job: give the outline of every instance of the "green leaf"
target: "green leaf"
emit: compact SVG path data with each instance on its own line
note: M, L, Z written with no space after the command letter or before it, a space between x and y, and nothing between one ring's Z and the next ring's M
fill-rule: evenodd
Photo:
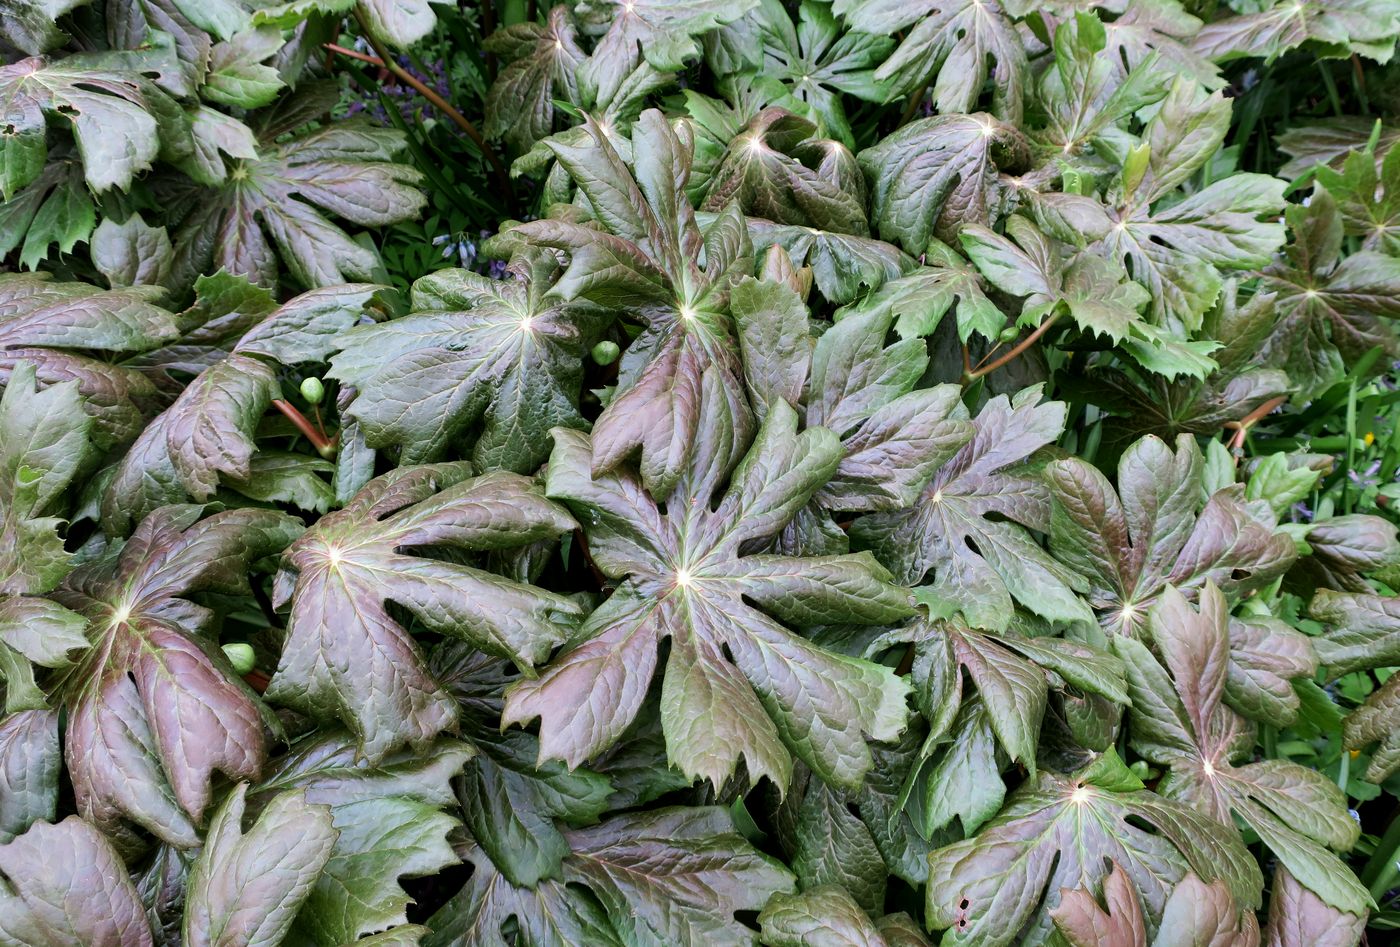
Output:
M334 841L329 858L297 915L286 942L319 947L337 947L350 943L375 943L359 939L365 934L395 928L408 944L424 932L422 928L404 925L410 899L398 879L435 875L458 861L446 837L461 824L442 810L454 802L451 782L472 755L470 746L446 738L428 742L421 750L403 750L387 754L374 763L366 763L353 736L332 731L295 744L286 756L270 763L268 776L252 792L263 796L293 790L312 808L329 807Z
M1186 807L1144 790L1117 791L1042 770L1037 778L1015 792L1004 809L974 837L934 852L927 890L928 921L933 929L957 928L958 936L987 945L1046 944L1064 889L1098 890L1113 863L1125 874L1141 900L1149 924L1160 924L1171 889L1188 873L1225 884L1238 903L1247 908L1257 907L1262 880L1256 863L1233 831Z
M792 891L793 877L777 862L751 847L735 830L728 814L719 807L669 807L640 813L617 816L597 826L564 833L571 851L563 863L565 883L545 880L533 889L515 887L505 880L478 848L467 853L476 868L469 882L428 922L435 933L424 943L430 947L503 947L508 943L503 929L513 919L528 942L539 947L572 947L579 944L703 947L752 945L755 933L735 918L736 912L759 910L774 893Z
M171 267L173 251L169 236L163 227L150 227L139 214L133 214L124 224L117 224L110 218L103 219L91 236L90 249L94 264L113 288L140 285L159 285L167 278Z
M426 630L465 639L526 669L544 660L552 647L562 642L581 608L572 600L453 561L421 555L428 548L481 552L514 548L573 530L575 522L525 478L501 472L470 479L466 463L401 468L371 481L343 509L323 517L285 552L274 605L290 605L287 639L266 697L326 722L340 721L352 730L366 756L374 761L405 742L420 745L457 722L456 706L429 673L415 639L387 608L389 599L407 609Z
M898 49L875 71L875 79L887 82L895 93L916 93L931 77L934 107L942 114L972 112L989 78L993 86L993 112L1008 122L1020 123L1030 74L1024 45L1001 0L986 3L976 0L898 2L894 0L835 0L833 12L845 18L851 28L887 36L908 29Z
M51 63L35 57L0 67L0 97L6 101L7 132L0 140L0 195L7 199L37 176L43 167L47 148L45 141L47 122L65 122L73 133L88 185L97 193L115 187L127 190L137 174L150 168L163 147L159 116L177 108L168 96L138 72L109 66L99 57L72 56Z
M771 947L887 947L888 943L876 926L845 890L835 885L805 888L801 894L774 894L759 916L762 943Z
M337 837L329 807L307 803L304 792L286 792L273 797L247 832L242 829L248 785L238 784L212 817L203 848L190 873L185 901L183 941L192 947L210 947L215 944L242 947L276 947L281 944L300 908L331 856Z
M462 734L478 752L467 764L458 791L468 831L511 886L536 888L542 879L560 880L562 859L570 852L563 832L568 826L594 823L607 808L614 789L608 776L582 768L570 770L557 761L538 765L538 739L518 729L502 733L500 726L503 692L513 677L507 664L474 650L464 642L452 642L436 648L431 656L431 669L460 706Z
M838 140L849 149L855 142L841 98L843 93L865 101L884 102L889 98L889 90L874 78L874 71L895 45L888 35L841 29L828 6L808 0L798 7L798 21L795 25L778 0L765 0L749 17L757 33L757 44L761 50L764 76L781 82L791 98L805 107L805 115L818 125L823 135Z
M607 316L588 302L567 303L548 295L559 269L548 254L525 254L512 263L518 278L508 281L492 280L464 270L442 270L415 282L412 313L395 320L353 328L338 337L330 375L358 389L346 413L359 422L365 441L373 448L400 446L402 463L436 460L449 445L465 445L475 424L482 424L470 454L479 468L532 472L545 460L548 431L554 427L584 428L588 425L578 410L583 358Z
M85 4L86 0L12 0L0 7L0 35L4 35L8 44L29 56L37 56L60 44L66 36L56 24L62 16Z
M782 825L791 820L790 838L783 840L789 864L803 889L830 884L838 887L865 911L880 912L885 901L888 867L869 827L848 805L847 799L818 780L808 777L800 790L794 785L775 821Z
M1230 122L1230 103L1219 93L1207 94L1186 79L1178 79L1145 132L1151 150L1147 178L1138 186L1119 196L1108 207L1113 224L1096 246L1108 256L1125 262L1131 277L1152 292L1152 314L1159 325L1193 332L1200 328L1202 315L1215 301L1223 285L1223 272L1266 266L1283 240L1283 229L1277 221L1283 206L1284 182L1261 174L1238 174L1217 181L1178 201L1159 201L1212 157L1224 137Z
M872 216L881 239L896 242L911 254L922 253L932 236L951 241L965 224L990 224L999 199L998 171L1012 172L1023 168L1028 160L1027 141L1016 128L982 112L969 115L945 115L914 121L857 155L860 165L872 182L873 200Z
M155 290L144 287L105 291L85 284L51 282L47 274L0 274L0 378L13 376L20 361L31 364L37 386L44 389L75 380L84 410L93 420L92 439L101 451L131 439L138 433L155 398L155 386L137 370L115 363L117 357L154 349L179 335L176 316L152 303Z
M1333 678L1356 670L1394 666L1400 662L1400 612L1395 599L1371 594L1349 594L1324 589L1318 591L1310 606L1311 615L1333 627L1314 642L1319 659ZM1364 704L1352 712L1345 720L1344 741L1349 749L1360 749L1373 743L1379 744L1372 754L1365 778L1378 783L1400 768L1400 684L1393 674L1382 686L1368 696Z
M261 64L280 50L284 43L281 30L271 27L259 27L243 31L212 47L206 76L200 92L204 98L217 104L245 109L254 109L273 103L285 84L275 67Z
M34 823L53 821L57 810L60 772L62 768L57 713L37 709L9 713L0 720L0 844L7 843L26 832Z
M710 180L702 210L719 211L736 201L744 213L789 225L798 225L864 236L869 234L864 205L864 182L858 173L840 175L842 155L848 170L855 171L850 156L839 143L815 137L816 125L783 109L768 107L748 121L732 140ZM804 161L817 165L815 169L807 166Z
M974 438L940 468L910 509L861 517L851 528L852 541L859 548L869 548L905 584L918 584L932 571L934 593L960 610L969 624L979 628L1004 629L1012 617L1013 601L1048 619L1068 621L1087 619L1091 613L1074 593L1083 580L1054 561L1023 527L1048 530L1051 498L1044 482L1026 463L1033 453L1057 439L1064 422L1064 406L1056 402L1040 403L1040 390L1031 387L1012 400L1000 395L988 402L973 421Z
M1380 161L1372 148L1358 148L1347 153L1339 169L1326 166L1317 167L1317 180L1335 200L1347 235L1362 236L1364 249L1381 251L1394 256L1400 255L1400 149L1391 144ZM1382 140L1394 136L1383 132Z
M916 261L893 245L879 240L804 227L779 225L751 216L747 221L747 228L754 247L780 246L790 254L794 264L810 266L818 289L829 302L839 305L853 302L867 291L875 289L915 268Z
M152 947L153 939L140 899L115 848L96 828L73 815L58 823L36 822L27 832L0 846L0 872L8 881L0 890L0 942L9 947L64 947L74 944L107 944Z
M626 165L601 125L587 117L584 138L576 144L549 142L607 232L563 220L531 221L509 232L532 243L567 251L571 262L553 292L564 300L587 300L606 307L628 309L647 324L621 360L617 393L594 424L594 473L605 473L640 448L642 474L648 490L664 496L675 484L699 434L697 410L702 380L711 369L725 376L724 423L746 437L751 423L743 398L737 347L731 335L726 309L730 288L752 268L752 249L741 217L732 208L715 218L702 234L685 191L693 159L693 141L685 124L673 130L659 111L650 109L640 117L634 135L632 168Z
M84 465L90 450L91 419L86 415L78 384L74 381L39 389L33 365L22 360L12 369L0 400L0 537L0 609L11 600L7 596L45 593L54 588L67 572L68 558L58 528L63 521L52 514L67 487Z
M585 436L557 429L548 475L548 495L568 501L584 524L592 559L604 573L621 581L619 589L588 618L573 648L560 655L536 680L523 680L509 691L504 722L521 723L541 717L541 757L577 765L613 744L636 716L657 664L656 648L664 638L672 642L660 697L668 757L685 774L723 787L742 755L751 776L768 775L780 788L788 784L795 754L833 785L855 786L872 762L862 734L888 741L905 726L904 685L889 669L824 650L785 627L835 623L872 624L891 621L911 613L905 597L868 555L809 558L744 554L744 543L758 544L780 530L836 469L841 449L834 435L819 427L796 433L796 414L783 402L773 402L754 442L732 473L721 458L734 456L732 437L707 406L720 396L713 380L704 387L701 463L667 500L664 516L633 473L620 472L594 477L595 449Z
M1148 628L1163 661L1159 662L1140 641L1122 637L1114 638L1114 647L1130 668L1128 679L1133 705L1130 721L1130 745L1153 763L1170 770L1158 787L1165 796L1187 803L1227 826L1233 826L1232 813L1253 829L1294 876L1332 906L1355 913L1366 913L1372 900L1350 869L1328 849L1345 852L1358 840L1360 829L1347 812L1346 796L1336 784L1317 771L1280 758L1251 762L1254 737L1247 724L1222 704L1230 650L1226 600L1212 582L1202 589L1198 611L1176 590L1169 587L1151 613Z
M1267 585L1283 574L1296 558L1296 545L1278 529L1272 512L1263 501L1244 501L1242 489L1232 486L1206 498L1203 458L1193 436L1179 435L1175 451L1154 436L1141 439L1126 450L1119 461L1117 493L1100 471L1077 458L1053 461L1045 468L1052 496L1051 550L1059 561L1090 584L1088 599L1105 631L1135 636L1144 627L1150 610L1169 585L1194 598L1209 581L1235 598Z
M1041 233L1025 218L1015 214L1004 223L1009 239L979 225L965 226L959 235L964 250L988 282L1009 295L1024 297L1019 323L1034 325L1058 311L1065 311L1081 330L1121 344L1136 330L1141 334L1139 312L1149 300L1148 292L1111 264L1089 254L1079 254L1066 261L1059 246Z
M1302 399L1315 397L1343 377L1347 366L1376 345L1393 356L1400 355L1400 340L1390 322L1400 317L1400 259L1365 250L1342 258L1343 223L1335 202L1327 191L1317 190L1307 206L1291 206L1286 215L1293 238L1284 260L1266 269L1260 283L1260 291L1274 294L1279 322L1257 357L1261 363L1287 371Z
M1219 62L1246 56L1262 57L1271 60L1307 42L1317 42L1323 49L1341 48L1346 56L1354 52L1382 62L1389 60L1400 26L1400 4L1390 0L1327 0L1303 0L1296 2L1271 4L1267 9L1219 20L1204 27L1195 38L1193 45L1196 51Z
M962 670L976 687L986 719L1008 756L1035 771L1036 747L1051 682L1059 689L1068 684L1120 704L1127 704L1121 663L1102 649L1070 640L1047 637L1027 638L1013 633L987 633L957 622L919 620L889 635L889 640L907 640L915 646L914 674L917 702L932 726L932 739L940 738L957 713L963 693ZM975 729L982 722L971 707L962 724ZM974 736L963 731L958 737L971 741ZM980 763L987 762L986 752L981 753ZM930 831L943 823L934 821Z
M443 0L358 0L357 6L372 36L393 47L406 49L429 35L436 24L436 16L431 5L445 2Z
M484 130L488 136L503 138L514 151L524 153L553 132L561 114L554 103L559 99L576 102L578 95L578 72L586 59L568 6L550 8L547 25L529 22L504 27L490 36L483 45L487 51L499 56L507 63L496 76L486 97Z
M357 323L379 287L369 284L345 284L304 293L269 313L262 312L268 301L242 283L223 287L228 298L220 298L218 288L209 284L201 306L234 310L219 317L225 328L244 329L249 317L263 316L239 335L226 356L217 346L195 361L212 362L180 391L173 404L149 423L117 466L103 497L103 522L108 528L125 531L126 525L162 504L211 499L224 481L249 496L268 495L272 471L258 460L257 429L271 402L282 397L279 366L324 361L339 338ZM312 485L309 509L325 503L323 490ZM207 340L214 334L212 322L189 335ZM192 339L188 336L179 354L189 358Z
M176 255L172 278L178 286L191 286L198 275L222 269L268 287L275 287L284 268L293 283L308 289L375 277L379 253L359 243L328 218L330 214L362 227L387 226L417 217L426 200L416 187L422 176L415 168L392 160L405 148L404 133L343 119L306 133L279 140L265 131L256 157L239 160L220 185L192 191L188 211L171 233ZM317 92L304 93L307 103L318 103Z
M301 531L301 522L275 511L245 509L220 512L201 520L198 506L167 506L146 517L126 543L74 571L53 597L87 619L92 645L65 676L56 698L67 711L65 754L79 813L101 828L116 829L123 818L136 823L171 845L191 848L199 843L195 828L211 800L211 780L216 770L235 778L256 778L265 759L270 712L235 674L211 633L215 612L185 597L199 591L228 594L247 592L250 563L279 551Z

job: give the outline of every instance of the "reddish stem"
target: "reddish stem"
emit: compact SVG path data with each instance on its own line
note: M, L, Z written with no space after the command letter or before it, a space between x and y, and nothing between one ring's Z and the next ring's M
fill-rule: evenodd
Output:
M336 439L326 437L293 405L282 399L274 399L272 403L312 444L320 454L324 456L334 452Z
M1228 445L1232 451L1237 451L1242 449L1248 430L1278 407L1287 401L1287 395L1270 399L1254 409L1239 420L1224 423L1224 427L1234 431Z
M507 169L499 156L472 122L434 90L399 65L384 46L374 37L362 13L357 9L354 14L361 27L361 34L375 52L376 56L370 56L332 44L326 44L327 49L385 69L400 81L411 87L468 135L486 157L503 191L513 201L513 189Z
M974 369L966 374L966 381L971 381L989 374L1002 367L1021 355L1043 336L1057 321L1059 317L1057 314L1047 319L1038 327L1008 352L990 364L985 364L986 358Z

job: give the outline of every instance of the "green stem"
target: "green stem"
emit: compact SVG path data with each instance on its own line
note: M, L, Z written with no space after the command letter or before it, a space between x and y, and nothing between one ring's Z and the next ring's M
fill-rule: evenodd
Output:
M1362 883L1367 884L1373 897L1378 901L1393 884L1400 871L1400 811L1393 818L1371 857L1360 873Z
M1327 63L1319 59L1317 63L1320 72L1335 116L1340 117L1344 114L1339 91Z

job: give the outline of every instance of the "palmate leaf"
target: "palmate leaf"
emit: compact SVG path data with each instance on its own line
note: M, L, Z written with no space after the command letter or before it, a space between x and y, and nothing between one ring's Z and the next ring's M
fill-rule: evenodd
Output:
M888 35L841 29L829 6L808 0L798 7L798 21L795 25L779 0L764 0L745 22L753 24L762 53L762 73L784 84L792 99L803 104L806 116L816 123L824 136L838 140L848 148L854 147L854 138L840 97L843 93L865 101L882 102L890 96L887 87L874 79L873 71L895 45Z
M38 822L25 833L0 847L0 875L8 880L0 888L0 943L8 947L67 947L78 943L116 947L152 947L153 941L143 907L119 854L101 831L74 815L58 823Z
M502 28L487 39L483 48L507 61L492 84L485 101L485 133L491 136L503 138L514 151L524 153L553 131L558 115L554 100L578 101L578 72L586 58L578 42L578 33L567 4L550 8L547 24L528 22Z
M1101 16L1110 13L1112 20L1104 23L1103 63L1121 80L1154 58L1167 73L1190 75L1204 87L1215 90L1225 84L1219 69L1209 58L1192 48L1192 41L1202 28L1202 20L1191 14L1180 0L1157 0L1153 3L1134 0L1103 0L1092 4ZM1054 22L1046 8L1060 7L1055 12L1063 22L1086 5L1071 0L1064 3L1044 4L1031 0L1008 0L1006 7L1013 15L1024 16L1034 12L1046 13L1047 26Z
M298 107L295 103L277 105L258 145L257 157L237 160L221 185L191 189L180 195L191 209L172 231L175 259L172 279L177 286L189 287L198 275L222 269L268 287L276 287L284 269L293 284L307 289L374 277L379 258L375 250L358 243L327 216L335 216L362 227L383 226L415 218L424 206L425 196L416 188L422 174L409 165L393 161L406 145L403 133L353 120L339 120L312 131L281 140L277 137L288 130L275 123L280 111ZM305 124L335 103L318 88L300 94L307 111L295 125Z
M900 338L933 336L945 315L951 312L955 315L959 341L966 342L975 334L993 340L1006 324L1006 315L986 297L986 282L976 268L950 247L932 239L921 256L922 265L890 280L842 310L842 319L856 313L887 310L894 316L893 329Z
M1263 271L1259 291L1274 294L1279 321L1258 355L1260 363L1287 371L1301 398L1313 398L1345 375L1345 367L1376 346L1392 357L1400 353L1400 339L1390 322L1400 317L1400 259L1367 249L1342 258L1343 220L1330 193L1316 188L1307 206L1293 205L1286 213L1293 241L1286 250L1286 258Z
M1365 116L1338 116L1291 127L1276 137L1276 146L1290 159L1278 169L1278 176L1291 180L1320 165L1339 172L1352 152L1369 150L1376 122ZM1375 145L1375 153L1388 152L1396 141L1400 139L1400 129L1383 127ZM1323 184L1330 192L1335 190L1330 182L1324 180Z
M915 645L913 669L916 703L931 725L929 746L949 730L964 701L963 672L974 686L992 733L1009 758L1035 772L1038 739L1051 685L1061 690L1067 685L1119 704L1127 704L1122 663L1104 650L1076 641L1050 637L1028 638L1014 632L994 633L980 631L957 622L921 619L888 635L881 645L903 640ZM937 806L936 783L929 786L928 806ZM936 820L926 827L931 831L944 824ZM954 739L965 739L966 732L958 732Z
M178 335L177 317L152 302L157 291L139 287L105 291L85 284L51 281L47 274L0 274L0 383L8 380L21 360L31 365L40 388L76 380L84 411L93 419L92 441L102 450L135 437L155 399L155 386L140 372L109 360L112 356L135 354L154 349Z
M1229 615L1224 595L1210 582L1200 593L1200 610L1194 609L1180 593L1169 587L1151 613L1148 628L1161 661L1139 640L1115 636L1113 646L1129 667L1128 683L1133 705L1129 720L1130 745L1150 761L1169 770L1157 789L1165 796L1187 803L1227 826L1233 826L1232 815L1242 819L1300 882L1339 910L1363 914L1371 907L1371 898L1349 868L1328 849L1344 853L1358 840L1360 828L1347 812L1346 796L1335 783L1314 769L1277 758L1248 763L1254 743L1253 727L1223 705L1230 650Z
M563 300L584 300L629 312L647 325L622 358L617 393L593 425L593 473L603 474L640 449L642 475L649 491L664 496L675 484L698 438L701 378L712 368L724 377L725 402L711 406L725 414L724 425L745 441L752 425L743 395L737 349L728 326L727 304L730 286L752 267L752 250L742 216L731 207L701 232L686 192L694 145L685 123L673 130L659 111L652 109L640 116L633 135L631 169L623 162L605 130L590 118L585 119L586 137L579 144L546 141L577 184L603 231L571 221L548 219L521 224L509 233L536 244L568 251L571 262L553 292Z
M522 252L512 262L513 280L493 280L465 270L442 270L414 282L411 313L390 322L353 329L339 336L330 374L359 392L345 413L357 421L368 445L378 448L399 446L401 462L409 464L438 459L449 446L464 445L474 424L482 425L469 454L479 468L533 472L548 455L548 431L554 427L587 428L578 406L584 356L608 318L606 312L584 301L564 302L548 294L560 270L550 254Z
M880 238L898 244L911 254L921 254L932 237L951 242L964 224L990 224L1001 196L997 172L1023 169L1029 160L1028 142L1017 128L984 113L943 115L912 122L858 154L858 160L873 184L873 215Z
M929 840L905 804L905 784L911 777L911 769L920 763L919 748L924 738L923 728L913 724L894 744L871 743L875 764L860 787L853 791L836 790L819 780L804 766L796 768L793 781L773 816L777 838L801 888L829 884L839 885L864 908L876 914L883 909L889 878L898 878L915 887L923 884L927 871L927 856L937 845Z
M7 843L39 821L53 821L56 817L62 758L59 742L58 715L51 710L33 709L7 713L0 721L0 844Z
M727 812L716 807L669 807L614 817L597 826L565 832L570 852L563 862L563 881L543 881L533 889L511 886L478 848L468 854L475 870L467 885L428 921L434 933L425 940L425 947L503 947L510 943L503 929L512 918L531 947L571 947L576 944L654 947L738 947L754 943L754 931L735 918L736 912L759 910L774 893L792 891L792 877L781 864L756 850L737 833Z
M1271 60L1307 42L1317 42L1324 51L1367 56L1379 62L1389 61L1400 28L1400 3L1390 0L1276 0L1260 12L1224 18L1206 25L1195 37L1192 44L1195 51L1218 62L1251 55Z
M917 585L932 573L931 592L975 628L1004 629L1012 618L1013 601L1047 619L1063 621L1085 620L1093 615L1075 593L1084 581L1050 557L1023 527L1044 531L1050 527L1050 491L1035 470L1026 465L1034 453L1057 439L1064 422L1064 406L1057 402L1040 403L1041 391L1035 386L1009 399L1004 395L991 399L973 420L974 436L949 462L941 466L910 509L869 514L854 522L850 533L854 547L870 549L904 584Z
M808 774L806 779L795 778L793 786L775 820L781 828L787 820L791 822L790 838L783 838L787 861L803 889L830 884L836 886L863 910L878 912L884 904L889 870L869 828L856 813L847 808L844 797Z
M249 564L279 551L301 531L301 522L276 511L245 509L220 512L201 520L199 506L168 506L146 516L129 540L102 558L76 569L53 595L58 602L86 617L92 647L66 672L56 690L56 700L68 711L65 754L79 813L103 830L115 830L127 819L177 848L199 845L196 828L211 800L210 782L215 769L233 778L255 778L262 768L270 716L210 637L216 614L185 597L199 591L233 594L247 591Z
M1392 667L1400 662L1400 608L1394 598L1368 594L1342 593L1323 589L1317 592L1310 606L1311 615L1332 626L1325 636L1315 639L1316 651L1330 678L1358 670ZM1350 749L1361 749L1376 742L1366 774L1368 781L1380 783L1400 768L1400 683L1392 674L1345 720L1344 743Z
M186 120L175 102L139 72L115 67L99 55L73 56L51 62L35 57L0 67L0 100L5 101L6 131L0 138L0 194L6 201L43 171L47 155L47 129L49 120L66 122L74 137L89 187L98 193L113 187L128 189L135 175L150 168L157 156L174 157L189 150L188 128L170 127Z
M582 85L601 92L617 87L644 61L656 72L667 73L681 69L687 61L700 55L698 38L707 31L740 18L756 5L759 0L583 0L574 7L583 24L598 23L607 24L580 76Z
M606 775L581 767L570 770L558 760L537 766L538 741L535 736L519 729L502 732L500 724L504 688L512 681L507 663L475 651L462 642L448 642L433 651L430 667L434 675L459 703L462 735L477 752L467 763L458 790L467 827L490 861L511 886L535 888L542 879L561 879L562 862L570 850L563 833L567 827L594 824L607 808L614 789Z
M761 942L768 947L927 947L928 941L912 918L903 913L885 916L874 922L855 902L847 892L838 886L829 885L805 889L797 894L774 894L757 918L762 929Z
M849 152L841 144L815 137L816 127L805 119L773 106L752 117L732 140L708 184L702 210L720 211L734 201L744 213L781 223L813 227L864 236L868 234L864 205L864 182Z
M1030 75L1025 47L1002 0L835 0L832 12L844 18L850 28L886 37L908 29L898 49L875 71L874 78L889 85L893 94L913 94L932 78L932 99L937 111L944 114L973 112L989 78L993 87L993 112L1008 123L1020 123Z
M85 4L88 0L5 0L0 5L0 35L4 36L7 44L30 56L37 56L60 44L64 38L64 34L56 25L60 17Z
M36 391L34 369L26 362L17 363L0 398L0 678L4 683L4 713L43 708L46 699L35 683L32 665L51 668L66 666L69 652L87 646L82 617L40 596L54 589L69 571L71 561L59 532L58 501L84 464L90 449L91 419L86 415L74 381Z
M1152 12L1171 14L1167 3L1129 3L1129 15L1106 25L1089 14L1068 15L1053 32L1054 67L1044 71L1038 83L1038 101L1044 113L1044 126L1029 133L1035 145L1055 160L1073 164L1089 154L1116 154L1123 149L1126 136L1123 125L1140 109L1161 99L1169 88L1169 75L1160 68L1155 44L1165 38L1152 29ZM1186 49L1169 41L1163 44L1163 52ZM1199 27L1199 21L1179 10L1180 16ZM1207 76L1216 73L1212 65L1202 60ZM1145 31L1146 36L1134 40L1134 30Z
M1140 182L1126 181L1110 197L1103 234L1094 247L1126 264L1130 275L1152 293L1152 311L1156 324L1177 332L1199 330L1203 313L1217 300L1226 272L1267 266L1275 249L1283 242L1283 227L1276 221L1283 206L1284 182L1261 174L1237 174L1215 182L1179 201L1161 201L1214 155L1229 127L1231 106L1221 93L1206 94L1194 83L1179 77L1145 131L1150 152L1148 165Z
M188 880L183 923L184 943L192 947L235 945L239 947L278 947L312 888L331 857L337 838L329 806L309 803L303 790L274 795L246 833L242 828L248 784L237 785L211 819L204 846Z
M767 252L767 248L777 245L787 252L795 265L811 267L816 287L826 300L836 305L850 304L871 291L916 269L919 262L892 244L876 239L800 226L775 224L762 218L748 217L746 223L752 245Z
M1400 256L1400 149L1391 142L1381 158L1372 147L1357 148L1348 152L1339 169L1324 165L1317 168L1317 180L1336 201L1345 232L1349 235L1362 237L1364 249L1381 251L1394 256Z
M775 550L790 554L847 553L846 538L832 520L835 513L898 509L912 502L934 471L971 438L972 428L960 403L958 388L950 385L914 390L929 361L922 339L885 344L898 307L879 302L836 313L839 321L812 342L806 309L797 293L788 286L746 278L735 287L731 308L738 329L746 383L752 404L768 405L780 399L804 414L807 425L826 427L842 434L843 455L833 476L783 530L774 543Z
M1180 434L1174 451L1156 437L1144 437L1126 450L1119 461L1117 493L1098 469L1077 458L1052 461L1045 470L1053 501L1050 532L1052 553L1064 566L1089 583L1088 599L1103 628L1112 633L1135 636L1145 627L1150 609L1169 585L1193 597L1209 582L1234 597L1264 586L1281 576L1296 559L1296 544L1278 528L1267 502L1244 500L1241 487L1229 487L1206 498L1203 458L1193 436Z
M1183 375L1204 379L1216 365L1208 356L1218 345L1211 341L1182 341L1144 322L1139 313L1150 300L1150 295L1141 285L1128 279L1118 262L1083 251L1067 257L1064 249L1023 216L1014 214L1005 221L1006 237L978 224L964 226L959 236L965 251L988 282L1009 295L1023 297L1020 325L1033 326L1066 313L1079 330L1093 336L1101 336L1120 346L1148 371L1171 378Z
M284 942L319 947L382 943L365 935L380 931L386 945L417 944L426 931L420 926L407 924L406 909L412 902L399 880L437 874L458 861L447 838L461 823L445 810L455 801L451 784L473 752L466 744L446 738L431 741L420 750L393 751L372 764L364 759L355 736L335 730L318 733L293 745L286 755L270 762L266 777L249 794L259 805L285 797L290 790L310 808L329 812L333 843L323 869L313 882Z
M583 520L593 562L621 585L586 621L573 648L556 658L537 680L523 680L508 693L504 722L519 723L541 717L541 760L560 759L576 766L614 743L636 716L656 668L658 644L669 638L671 646L660 700L668 759L685 774L723 787L742 755L751 778L767 775L780 789L789 783L794 754L832 785L856 786L873 761L862 736L891 740L905 727L904 684L889 669L821 649L787 628L827 624L879 624L912 613L906 597L868 555L800 558L745 554L777 533L835 471L842 451L834 434L819 427L796 433L797 416L785 402L774 402L749 451L729 476L742 445L710 406L720 398L716 373L704 382L702 445L694 465L661 511L634 474L622 471L593 478L594 448L583 434L559 430L548 474L548 495L568 501Z
M1013 794L1005 807L977 836L934 852L927 892L928 922L933 929L955 929L959 938L991 947L1013 944L1040 945L1048 942L1063 890L1083 888L1098 890L1112 863L1127 876L1141 901L1150 930L1160 924L1172 888L1189 873L1212 882L1220 879L1243 909L1257 908L1263 881L1255 861L1233 831L1188 807L1146 791L1111 750L1080 774L1068 778L1045 771Z
M386 605L391 599L429 630L466 640L525 669L544 660L577 618L581 607L571 599L449 560L411 553L428 548L481 552L514 548L557 537L575 528L573 519L522 476L498 472L473 479L465 462L400 468L373 480L340 510L324 516L285 553L273 604L291 609L286 642L266 696L324 722L341 721L361 742L361 752L373 761L405 742L420 746L456 723L456 705L427 670L418 644Z
M97 211L93 196L82 176L82 164L70 150L51 159L33 180L7 200L0 202L0 257L5 257L18 248L20 269L35 270L54 246L63 254L71 253L76 245L90 239L95 227Z
M282 398L278 367L325 361L340 337L359 321L367 306L381 287L370 284L346 284L303 293L270 313L243 332L226 356L220 349L194 356L195 363L213 361L181 391L171 406L152 420L118 463L102 498L102 522L107 529L119 534L154 508L192 498L202 502L212 498L222 483L249 496L270 488L274 471L255 462L258 452L255 437L259 423L274 399ZM238 303L229 317L243 317L245 304L255 318L262 301L256 296ZM311 503L322 503L322 494L312 485ZM211 295L202 305L219 305Z
M1218 880L1208 885L1192 874L1187 874L1174 887L1164 906L1157 935L1151 942L1152 947L1185 947L1190 944L1211 947L1258 947L1260 940L1258 922L1253 913L1241 910L1227 886ZM1100 905L1093 891L1082 889L1062 891L1060 904L1051 913L1058 931L1072 947L1148 947L1148 929L1141 905L1127 874L1115 864L1102 883L1104 906Z

